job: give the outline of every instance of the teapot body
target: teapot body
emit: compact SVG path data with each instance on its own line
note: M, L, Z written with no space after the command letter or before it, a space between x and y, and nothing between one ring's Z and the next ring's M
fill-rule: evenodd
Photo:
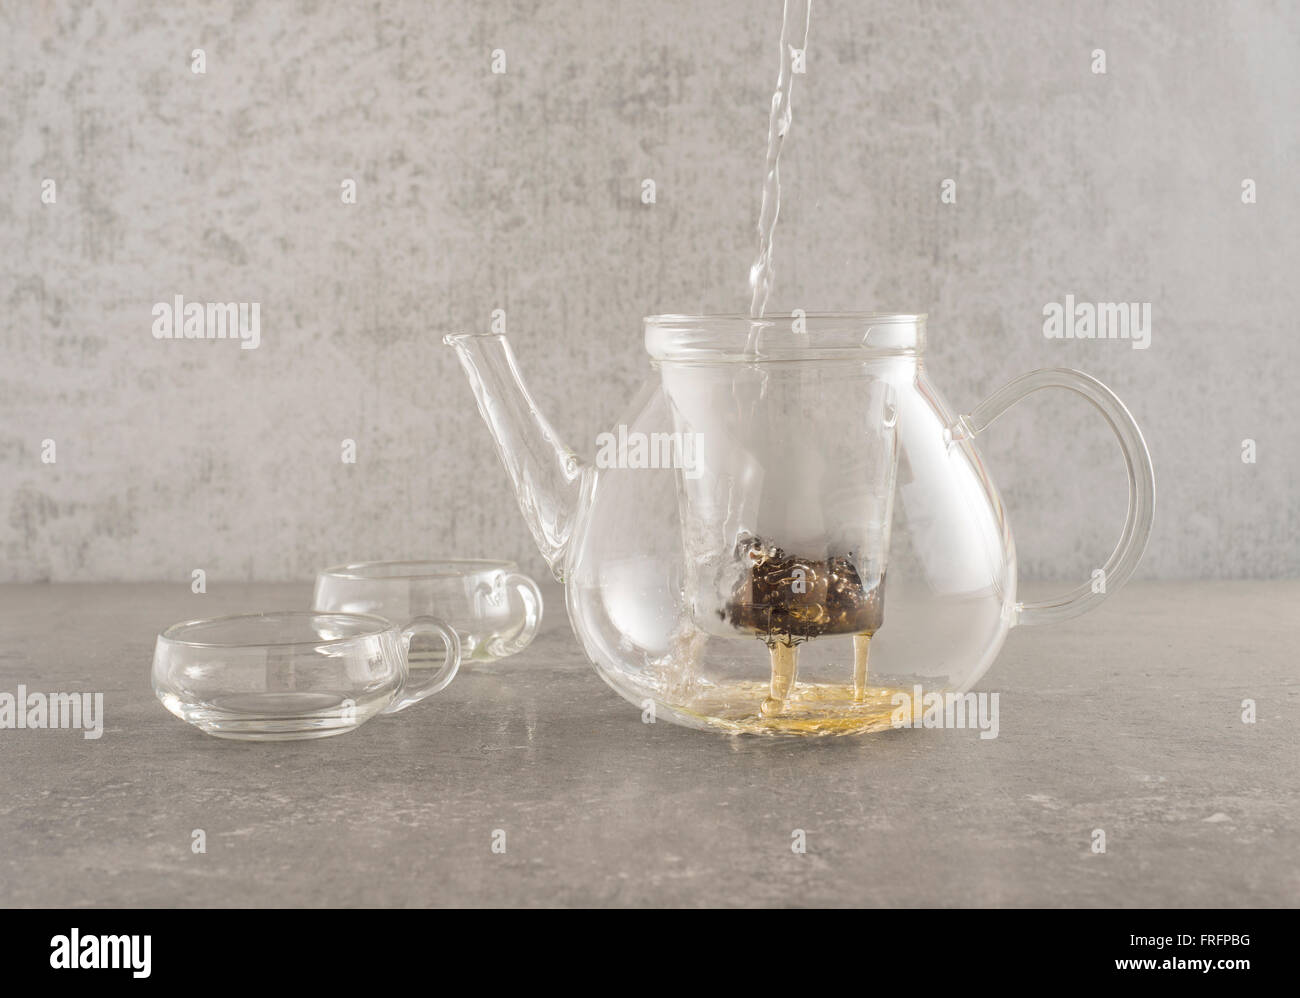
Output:
M618 694L659 717L689 726L735 732L833 734L886 729L908 716L916 691L966 691L988 670L1014 620L1016 578L1013 542L997 493L977 450L928 379L918 357L900 357L857 371L858 391L825 401L866 459L851 470L849 486L829 496L807 494L808 481L796 482L778 498L793 503L788 523L784 506L772 517L746 521L743 508L759 489L754 479L835 464L845 455L845 439L804 439L808 425L796 419L790 435L769 443L769 466L755 470L752 450L737 455L722 427L683 419L681 378L661 367L645 384L614 432L629 443L614 460L598 461L564 573L570 620L597 672ZM775 546L784 556L781 569L794 590L803 564L805 593L790 593L789 602L815 616L829 603L816 575L839 551L857 562L853 581L880 596L872 623L866 689L854 688L860 626L812 628L755 625L757 613L728 612L727 595L742 587L732 579L748 552L735 559L732 540ZM785 708L762 712L771 691L773 642L797 645L798 673ZM680 441L678 463L637 460L633 447L666 439ZM724 454L710 440L710 427L730 445ZM716 411L739 420L746 414L721 405ZM708 565L710 550L721 556L721 566Z

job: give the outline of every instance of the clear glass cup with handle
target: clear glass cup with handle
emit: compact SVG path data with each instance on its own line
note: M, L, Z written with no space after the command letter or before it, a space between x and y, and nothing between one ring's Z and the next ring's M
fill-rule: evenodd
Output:
M491 662L519 653L531 643L539 628L543 611L542 595L537 585L511 561L475 559L358 562L334 567L318 572L312 606L316 611L377 614L400 626L420 617L434 617L456 631L466 661ZM438 667L445 653L439 642L418 638L412 648L411 667L416 670Z
M170 626L157 637L152 672L154 693L171 713L217 737L250 740L291 740L323 737L351 731L376 714L398 712L444 689L457 674L462 653L456 631L432 617L417 617L402 627L375 615L286 611L187 621ZM417 637L440 641L444 648L438 670L413 675L407 660L411 644Z

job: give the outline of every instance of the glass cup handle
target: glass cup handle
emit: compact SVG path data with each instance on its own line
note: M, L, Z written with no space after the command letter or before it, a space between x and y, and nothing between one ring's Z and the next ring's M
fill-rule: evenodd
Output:
M518 593L524 608L525 618L519 630L510 640L501 643L501 655L512 655L521 651L529 645L535 637L539 629L543 611L543 599L539 588L533 579L520 573L510 573L502 580L507 587L513 587Z
M1033 625L1070 619L1095 608L1108 595L1119 589L1133 573L1148 542L1154 514L1155 486L1153 469L1148 449L1138 426L1120 399L1100 381L1079 371L1060 368L1033 371L1016 379L994 393L960 422L971 436L979 433L1010 407L1034 392L1046 388L1064 388L1083 396L1101 412L1118 440L1127 471L1129 496L1126 518L1119 541L1101 571L1101 575L1065 594L1043 601L1015 604L1015 623Z
M384 714L396 713L444 689L456 675L461 661L461 648L458 636L454 630L435 618L424 616L415 619L401 631L401 653L408 663L407 678L392 700L383 710ZM441 638L446 648L446 657L442 666L432 677L418 683L412 682L409 666L409 657L412 640L419 634L432 634Z

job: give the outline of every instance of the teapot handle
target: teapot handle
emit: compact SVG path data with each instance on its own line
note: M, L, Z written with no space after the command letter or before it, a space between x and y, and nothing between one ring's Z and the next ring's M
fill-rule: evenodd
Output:
M1127 409L1117 396L1101 382L1079 371L1059 368L1037 370L1021 376L994 393L960 421L971 436L979 433L1010 407L1036 391L1046 388L1064 388L1078 393L1094 405L1106 419L1119 443L1128 474L1129 498L1126 519L1117 545L1097 577L1067 593L1047 600L1015 604L1015 623L1033 625L1070 619L1095 608L1109 594L1119 589L1133 573L1148 542L1154 514L1155 484L1150 455L1140 430Z

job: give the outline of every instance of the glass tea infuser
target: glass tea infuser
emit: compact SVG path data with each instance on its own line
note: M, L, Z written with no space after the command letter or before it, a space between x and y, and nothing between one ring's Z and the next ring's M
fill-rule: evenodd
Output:
M460 359L536 542L565 590L571 622L599 675L627 700L680 724L729 732L839 734L890 727L900 692L965 692L989 669L1011 627L1067 619L1092 609L1128 579L1142 555L1153 519L1154 477L1145 442L1129 411L1111 391L1089 375L1062 369L1033 371L1009 383L967 415L954 415L924 369L925 315L811 314L804 316L655 316L643 321L652 374L610 437L620 442L595 464L581 461L537 410L503 334L463 334L446 337ZM1019 601L1012 531L975 439L1012 404L1043 388L1063 388L1083 396L1099 411L1118 438L1128 477L1129 503L1119 542L1104 566L1105 587L1086 584L1041 603Z

